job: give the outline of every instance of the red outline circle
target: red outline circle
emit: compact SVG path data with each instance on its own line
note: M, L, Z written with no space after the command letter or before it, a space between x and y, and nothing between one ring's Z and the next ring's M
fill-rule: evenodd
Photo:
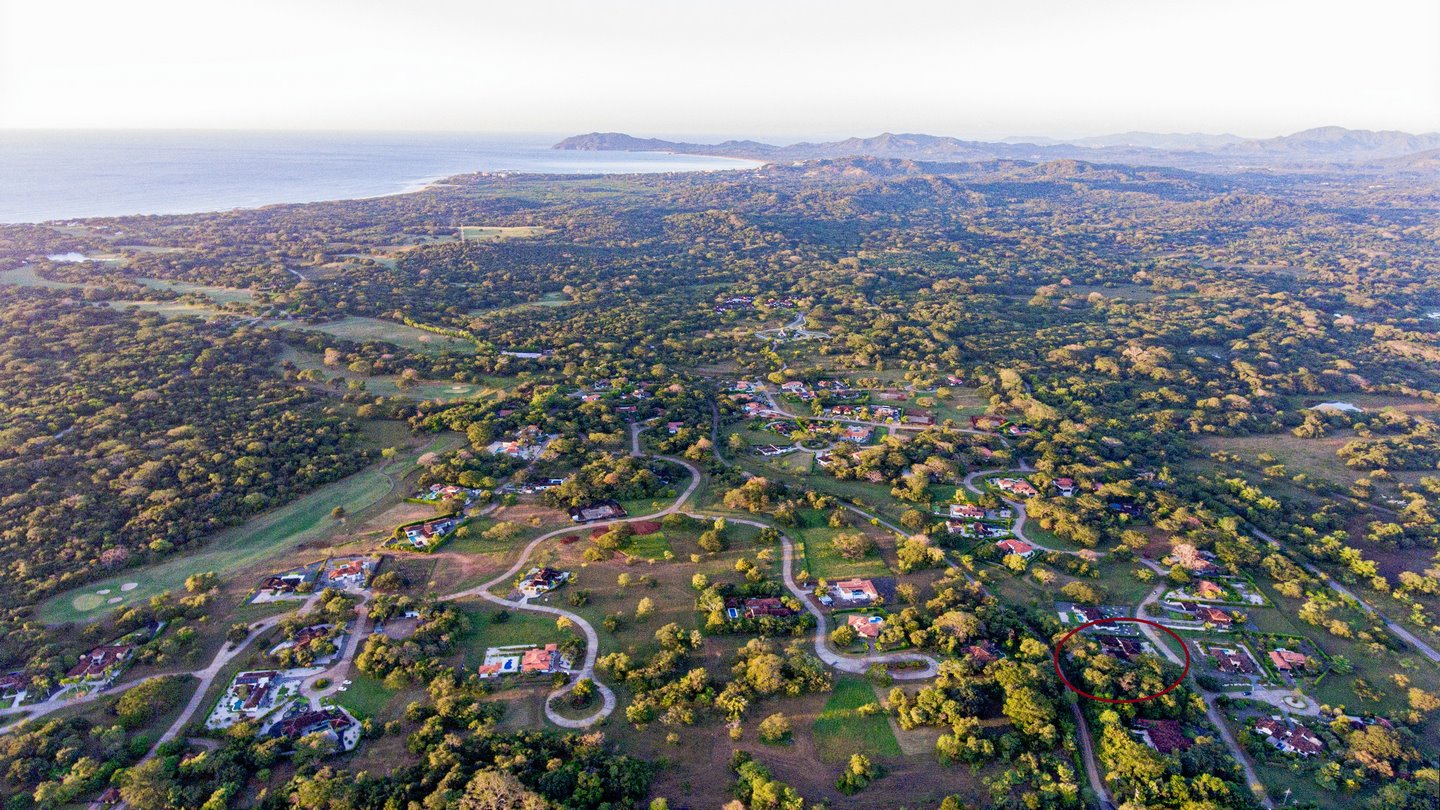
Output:
M1072 691L1086 698L1110 704L1129 704L1145 702L1162 696L1177 688L1187 677L1191 662L1188 646L1174 631L1154 621L1131 617L1114 617L1089 621L1074 628L1056 643L1052 655L1057 675L1063 684ZM1069 640L1083 629L1097 625L1120 622L1131 622L1143 624L1158 628L1167 633L1179 643L1185 656L1184 670L1178 679L1163 690L1154 694L1132 699L1110 699L1098 697L1081 690L1069 681L1061 668L1059 656L1060 650Z

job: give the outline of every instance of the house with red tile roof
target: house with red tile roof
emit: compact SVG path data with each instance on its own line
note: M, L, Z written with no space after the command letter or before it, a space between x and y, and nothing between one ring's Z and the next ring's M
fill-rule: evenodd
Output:
M1008 477L992 479L992 483L1003 493L1020 498L1027 498L1036 497L1039 493L1029 481L1023 478Z
M1206 606L1197 606L1195 613L1196 618L1202 621L1217 627L1230 627L1233 623L1233 616L1229 613L1223 610L1217 608Z
M551 643L541 647L536 647L524 652L521 659L521 671L525 673L547 673L556 671L561 668L560 655L557 644Z
M838 598L845 601L870 603L879 599L879 592L870 580L857 578L838 581L832 584L831 589Z
M1304 726L1288 719L1273 716L1255 722L1255 731L1281 752L1298 754L1305 758L1324 751L1324 744L1316 734Z
M1286 672L1304 669L1308 666L1308 657L1301 653L1281 648L1269 652L1269 658L1278 670Z
M1136 729L1145 743L1162 755L1185 751L1194 745L1194 740L1185 733L1178 721L1171 719L1142 719L1135 720Z
M100 645L80 656L78 662L67 671L63 680L86 682L104 680L114 676L133 653L133 645L124 644Z
M985 518L986 510L979 505L968 503L962 504L952 504L949 508L949 516L953 518L980 519Z
M1201 580L1195 588L1195 595L1200 598L1214 600L1223 599L1226 593L1222 587L1210 580Z
M884 617L853 615L847 616L847 623L860 637L873 640L878 637L884 625Z
M1067 477L1055 478L1053 484L1058 494L1063 497L1073 497L1077 491L1077 483L1073 478Z
M1007 555L1014 554L1027 559L1038 551L1035 547L1025 541L1015 538L1010 538L999 541L994 545Z

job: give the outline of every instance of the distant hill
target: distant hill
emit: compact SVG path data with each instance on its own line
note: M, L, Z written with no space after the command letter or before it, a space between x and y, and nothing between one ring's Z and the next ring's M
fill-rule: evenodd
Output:
M1381 161L1440 149L1440 133L1416 134L1393 131L1352 130L1338 127L1322 127L1276 138L1246 139L1234 135L1126 133L1061 142L1047 139L992 141L969 141L951 137L909 133L883 133L877 136L828 142L781 145L733 140L710 145L636 137L621 133L591 133L568 138L554 145L554 149L592 151L648 151L746 158L771 162L810 160L861 156L955 162L998 160L1047 161L1064 160L1201 169L1257 167L1307 169L1330 167L1370 171L1388 171L1397 168Z

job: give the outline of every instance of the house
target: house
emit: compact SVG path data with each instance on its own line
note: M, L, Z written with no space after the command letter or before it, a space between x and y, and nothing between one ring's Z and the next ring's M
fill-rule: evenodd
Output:
M1247 656L1234 649L1218 647L1212 647L1209 651L1210 656L1214 659L1216 667L1220 672L1242 674L1256 674L1256 668L1252 660Z
M1226 594L1225 589L1212 581L1208 580L1201 580L1195 588L1195 593L1197 597L1204 599L1215 600L1219 600L1224 598Z
M1143 643L1137 639L1107 635L1098 637L1102 653L1114 658L1124 661L1128 661L1145 651Z
M572 507L568 510L572 521L579 523L587 523L602 520L608 520L626 517L627 513L619 503L613 500L604 500L580 506Z
M1277 669L1283 672L1306 669L1308 665L1308 657L1304 654L1281 648L1269 652L1269 657Z
M850 425L845 428L845 439L852 442L861 443L865 442L869 440L873 432L870 427L863 425Z
M757 401L745 402L742 407L744 412L749 415L757 415L766 409L764 405Z
M871 603L880 599L878 591L871 580L865 579L847 579L832 584L832 591L840 600Z
M364 584L369 568L365 559L358 558L332 564L325 576L327 582L345 587L349 587Z
M268 593L272 596L277 596L296 593L300 587L308 582L309 578L305 573L292 572L268 577L261 583L260 590Z
M792 452L796 449L793 445L784 447L773 445L763 445L755 447L755 451L760 455L766 457L772 457Z
M1259 720L1255 724L1255 731L1281 752L1296 754L1306 757L1320 753L1324 750L1324 745L1320 738L1307 728L1293 721L1275 716Z
M113 676L133 652L134 646L125 644L100 645L80 656L78 661L66 674L65 678L86 681L100 680Z
M1073 497L1077 491L1077 485L1074 479L1069 477L1061 477L1055 479L1053 484L1058 494L1063 497Z
M402 531L407 541L417 549L427 549L437 544L458 527L461 521L458 516L448 516L429 521L402 527Z
M1194 740L1185 734L1179 722L1172 719L1142 719L1136 719L1136 729L1145 743L1162 755L1185 751L1194 745Z
M960 518L976 520L983 519L986 515L986 510L978 505L967 503L961 504L952 504L949 508L949 516L952 518Z
M570 573L551 568L545 567L543 568L532 568L519 583L518 588L525 597L533 598L562 586L570 577Z
M984 666L997 660L1003 655L989 640L984 640L979 643L961 649L962 656L969 657L977 664Z
M0 675L0 698L11 698L29 689L29 678L23 670Z
M280 673L272 670L243 672L237 675L232 682L229 691L230 711L235 714L248 716L263 708L268 708L268 696ZM221 707L217 707L217 712L227 702L222 700Z
M1004 493L1019 498L1027 498L1036 497L1039 493L1029 481L1023 478L1000 478L993 480L993 484Z
M846 622L861 638L870 639L877 639L884 625L884 617L876 616L849 615Z
M326 708L318 710L308 710L284 719L272 726L269 732L271 736L295 739L311 734L322 733L330 736L346 750L353 748L353 742L346 739L347 733L357 722L342 709L336 708Z
M1207 606L1197 606L1195 613L1196 618L1207 623L1217 627L1230 627L1233 623L1233 617L1226 611Z
M555 643L551 643L541 647L535 647L523 652L521 658L521 672L526 673L550 673L562 669L561 656Z
M741 605L743 615L747 618L757 618L762 616L785 617L792 616L796 612L784 604L780 598L767 597L765 598L749 598L744 600Z
M912 413L903 417L904 424L919 427L925 427L932 426L936 423L933 415L920 413Z
M677 434L681 428L685 427L685 423L681 421L669 421L666 426L667 432L672 435Z
M1006 554L1015 554L1027 559L1031 556L1036 553L1037 549L1025 541L1014 538L998 541L995 546Z
M1025 425L1017 424L1011 424L1006 428L1006 432L1013 436L1020 436L1027 435L1033 431L1033 428Z
M984 431L993 431L1003 427L1007 420L1000 416L992 414L987 414L983 415L970 417L970 422L972 429Z
M834 416L841 417L846 417L854 415L856 412L856 408L849 405L837 405L829 409L829 413Z
M903 409L890 406L876 406L872 411L874 419L883 421L903 417Z

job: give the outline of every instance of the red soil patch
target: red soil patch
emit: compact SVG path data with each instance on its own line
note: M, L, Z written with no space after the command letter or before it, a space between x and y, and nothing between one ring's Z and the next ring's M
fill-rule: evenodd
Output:
M662 528L662 524L654 521L639 521L631 524L637 535L647 535L659 532Z

